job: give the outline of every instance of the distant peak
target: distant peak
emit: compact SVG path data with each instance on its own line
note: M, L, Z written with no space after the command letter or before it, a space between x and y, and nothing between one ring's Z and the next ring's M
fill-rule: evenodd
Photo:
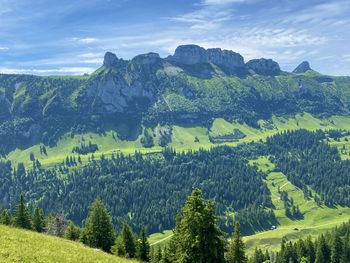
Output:
M198 63L212 63L217 65L221 65L231 69L238 67L244 67L244 58L239 54L232 51L226 50L222 50L219 48L214 48L206 49L197 45L190 44L188 45L181 45L177 47L173 56L169 56L168 60L190 65Z
M248 69L251 69L255 71L255 73L263 75L277 75L281 72L279 64L275 61L271 59L267 59L263 58L260 59L253 59L247 62L246 65Z
M308 61L304 61L296 67L293 71L293 73L304 73L311 69L310 65Z
M117 65L118 63L118 59L116 55L114 53L110 52L106 52L104 57L104 61L103 65L106 67L113 67Z

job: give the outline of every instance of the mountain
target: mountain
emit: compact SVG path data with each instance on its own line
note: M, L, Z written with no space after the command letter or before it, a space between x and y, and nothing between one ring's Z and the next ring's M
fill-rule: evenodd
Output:
M319 117L348 114L350 109L350 77L336 77L323 75L311 70L307 62L302 63L293 73L281 71L278 63L270 59L254 59L245 63L244 59L240 54L219 48L207 49L194 45L183 45L176 49L174 55L164 58L155 53L141 54L130 60L124 60L109 52L105 54L103 66L90 75L63 77L44 77L25 75L0 75L0 151L3 156L18 147L27 148L40 142L53 147L66 132L74 134L90 131L97 133L103 133L111 123L122 123L136 127L154 127L158 124L173 124L196 123L203 125L218 117L247 123L254 127L259 127L258 120L262 119L266 120L274 116L290 116L298 113L307 112ZM135 134L126 133L126 137L136 137L143 131L139 128L134 128Z

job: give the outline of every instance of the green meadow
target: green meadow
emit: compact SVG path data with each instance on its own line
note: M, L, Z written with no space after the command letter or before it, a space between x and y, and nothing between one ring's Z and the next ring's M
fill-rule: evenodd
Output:
M34 262L39 263L55 263L70 262L74 263L79 262L93 263L97 262L102 263L127 263L138 262L131 260L123 259L96 249L90 248L85 246L81 243L71 241L60 238L47 235L0 225L0 262L15 262L30 263Z

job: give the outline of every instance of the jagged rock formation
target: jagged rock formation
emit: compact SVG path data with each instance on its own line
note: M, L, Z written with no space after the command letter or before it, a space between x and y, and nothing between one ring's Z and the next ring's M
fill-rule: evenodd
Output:
M263 75L278 75L280 72L281 71L278 63L270 59L260 58L262 59L254 59L247 62L246 65L247 68L253 70L255 73Z
M304 73L311 69L310 65L308 61L304 61L296 67L293 71L293 73Z
M103 65L106 67L113 67L117 66L119 61L117 57L114 53L108 52L107 51L104 57L104 61Z
M199 46L195 45L184 45L177 47L173 56L168 56L167 60L189 65L193 64L202 63L212 63L217 65L226 67L230 69L235 68L239 68L244 67L244 58L239 54L232 51L226 50L222 50L218 48L205 49Z

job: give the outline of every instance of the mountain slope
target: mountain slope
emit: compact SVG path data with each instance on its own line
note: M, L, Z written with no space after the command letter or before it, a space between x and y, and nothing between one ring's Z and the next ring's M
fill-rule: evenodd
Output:
M0 225L0 262L40 262L45 263L58 262L100 262L131 263L137 261L122 259L117 257L92 248L85 247L81 243L69 241L64 239L45 235L29 231L27 231Z
M159 124L174 124L195 123L204 126L209 126L213 118L223 118L243 122L258 128L258 119L270 119L272 115L287 116L303 112L307 112L319 117L349 114L350 92L350 77L335 77L322 75L303 65L294 73L282 72L277 62L267 59L256 59L244 63L244 57L231 51L216 49L206 49L193 45L177 47L174 55L167 58L160 58L158 54L152 53L139 55L128 61L119 58L110 52L106 53L103 66L91 75L75 77L42 77L22 75L0 75L0 153L6 155L17 147L25 148L40 142L51 146L55 145L61 136L69 131L72 135L90 131L103 134L111 126L115 127L122 124L134 132L117 133L120 139L133 139L142 133L142 126L153 127Z

